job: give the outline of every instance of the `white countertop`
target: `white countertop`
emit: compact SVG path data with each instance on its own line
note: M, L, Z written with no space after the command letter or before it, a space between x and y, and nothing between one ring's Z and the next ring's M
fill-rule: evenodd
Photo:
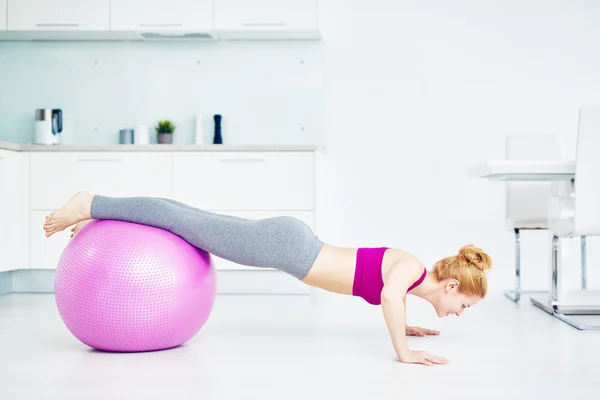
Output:
M551 161L517 160L487 160L466 169L469 176L475 178L482 178L499 181L529 181L552 180L569 180L575 177L575 161Z
M179 152L192 151L233 151L237 152L270 151L315 151L319 148L315 145L211 145L197 145L191 144L187 145L173 144L126 145L46 145L24 144L5 142L0 141L0 149L15 151L91 151L99 152L128 151L143 151L147 152L162 151L175 151Z

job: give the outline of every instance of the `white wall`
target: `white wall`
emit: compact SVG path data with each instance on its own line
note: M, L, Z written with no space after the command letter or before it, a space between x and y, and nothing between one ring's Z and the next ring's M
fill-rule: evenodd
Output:
M490 286L495 291L514 285L512 233L504 229L504 184L469 179L465 171L468 166L488 158L504 158L504 135L523 133L549 133L566 135L567 155L574 158L577 110L581 103L600 101L600 3L591 0L563 1L531 0L505 1L387 0L330 0L321 2L321 19L325 41L326 67L326 154L321 161L318 206L318 224L321 237L341 245L366 246L394 246L412 251L429 265L442 257L453 254L464 244L474 243L490 253L495 263ZM547 237L540 232L523 234L523 285L529 288L546 289ZM593 238L589 241L590 287L600 287L600 242Z
M205 143L211 143L214 133L212 115L223 115L223 141L227 144L313 144L323 135L324 102L323 52L321 42L254 42L238 43L186 42L157 43L103 42L25 42L0 42L0 140L28 143L33 140L34 108L62 108L64 115L65 131L62 136L63 144L118 144L120 129L146 123L152 129L159 119L171 119L177 126L173 142L180 144L194 143L194 117L196 113L205 113Z

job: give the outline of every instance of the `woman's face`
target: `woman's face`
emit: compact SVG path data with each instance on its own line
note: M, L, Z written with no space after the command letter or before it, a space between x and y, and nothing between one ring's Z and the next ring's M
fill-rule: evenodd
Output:
M438 317L444 317L452 315L460 316L465 309L471 307L481 300L481 297L472 295L467 295L459 292L459 283L455 280L451 280L444 288L437 301L434 306Z

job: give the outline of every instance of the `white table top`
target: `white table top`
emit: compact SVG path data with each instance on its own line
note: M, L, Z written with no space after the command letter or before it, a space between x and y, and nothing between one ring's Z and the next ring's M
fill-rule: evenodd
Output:
M487 161L472 166L467 169L469 176L476 178L482 178L499 181L529 181L552 180L570 180L575 178L575 161L538 161L504 160L485 160Z

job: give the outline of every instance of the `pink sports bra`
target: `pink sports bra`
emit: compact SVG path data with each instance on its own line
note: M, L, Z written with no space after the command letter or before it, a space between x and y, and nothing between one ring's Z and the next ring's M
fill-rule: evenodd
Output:
M379 248L359 248L357 252L356 265L353 286L353 296L361 297L369 303L375 305L381 305L381 293L384 286L382 275L382 260L387 247L381 247ZM407 292L409 292L423 282L427 273L425 268L423 273L419 279L411 285Z

